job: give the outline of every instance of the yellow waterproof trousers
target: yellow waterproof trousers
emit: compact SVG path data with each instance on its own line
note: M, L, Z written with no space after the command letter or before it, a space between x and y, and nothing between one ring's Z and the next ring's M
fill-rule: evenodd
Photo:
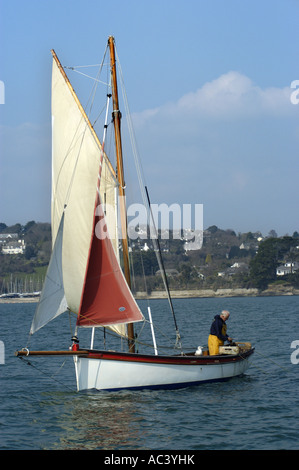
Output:
M214 335L209 335L208 339L208 343L209 355L218 355L219 353L219 346L225 345L224 344L224 342Z

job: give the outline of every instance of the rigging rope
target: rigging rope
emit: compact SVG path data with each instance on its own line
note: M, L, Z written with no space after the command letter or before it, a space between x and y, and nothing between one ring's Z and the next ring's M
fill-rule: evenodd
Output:
M111 330L106 326L105 325L101 325L95 321L90 318L88 318L90 322L92 322L96 325L94 326L103 329L99 331L101 331L103 335L110 335L111 337L124 339L125 337ZM160 349L165 349L172 350L176 348L176 346L173 346L173 341L169 336L170 335L165 334L157 325L155 325L155 329L160 332L161 336L163 336L172 346L164 346L158 345L159 350ZM138 334L137 338L135 338L135 343L141 345L149 347L153 349L154 348L152 344L143 342L138 339L140 336L144 327L144 325L141 330ZM144 318L143 322L143 326L145 323L150 324L149 320L145 318ZM69 312L76 316L78 315L74 312ZM84 314L80 314L81 317L85 318ZM197 348L192 348L195 349Z
M271 362L278 367L283 370L287 372L289 372L289 370L288 369L284 367L279 365L279 364L268 357L259 352L255 350L256 353L258 354L262 357L266 359L270 362Z
M180 340L180 335L176 319L172 301L170 294L170 292L166 274L164 265L159 241L158 236L155 225L154 220L151 209L151 205L148 192L147 187L145 187L146 195L147 195L148 205L152 218L153 224L155 230L155 234L156 238L153 238L154 243L157 247L157 252L156 250L158 262L161 269L162 276L165 287L167 294L170 307L173 317L175 325L176 333L176 344L179 344L179 348L182 349L181 343Z
M174 320L176 332L176 344L182 350L182 346L180 340L181 339L175 316L175 314L171 298L168 283L166 276L157 233L154 220L151 209L150 204L149 196L143 173L141 162L138 154L135 136L126 92L124 84L124 81L119 59L118 57L117 50L115 50L119 72L120 72L121 84L122 91L130 137L137 175L140 189L144 205L147 209L148 215L148 221L152 220L154 226L155 236L152 240L157 249L155 250L162 275L162 277L167 294L170 307Z
M64 66L65 69L68 69L73 71L90 79L94 81L95 82L101 83L102 84L107 85L107 83L98 79L87 74L79 71L74 68L75 67L70 67Z
M54 377L54 373L52 376L48 374L34 364L30 361L21 356L17 356L20 357L18 358L24 361L27 365L31 366L35 369L39 371L41 373L64 387L66 387L73 392L75 391L70 387L64 383L55 378ZM59 367L58 371L63 367L66 361L64 361L62 365L62 366Z
M92 88L84 110L89 120L91 113L93 107L99 80L98 79L102 71L107 51L108 46L106 45L103 59L98 72L97 77L94 84ZM87 121L79 144L79 148L69 185L66 195L65 206L66 207L69 200L72 188L77 166L83 143L86 132L88 128L88 124ZM84 116L82 115L80 120L77 126L77 129L70 143L69 149L66 153L57 177L57 185L59 180L60 174L69 154L72 150L74 141L77 137L77 132L81 124L82 120L84 120ZM64 67L75 71L74 67Z

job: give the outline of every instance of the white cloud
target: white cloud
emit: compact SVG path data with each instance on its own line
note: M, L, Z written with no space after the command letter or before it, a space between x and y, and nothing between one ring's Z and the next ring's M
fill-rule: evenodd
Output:
M298 107L291 103L290 96L294 90L290 87L280 88L262 88L256 85L247 77L237 72L229 72L206 84L194 92L187 93L175 102L169 103L132 115L139 148L152 201L158 203L204 203L204 227L215 224L223 228L233 228L238 231L261 230L267 233L272 227L283 233L298 229L296 197L297 186L298 132ZM0 127L1 163L1 200L6 202L1 206L1 221L6 223L25 222L33 219L42 221L49 220L51 158L50 141L50 126L40 126L28 123L15 127Z
M187 93L175 102L164 104L157 108L133 114L133 121L146 175L151 177L151 192L155 201L173 203L204 203L204 214L205 226L215 224L225 228L231 227L237 230L268 230L272 227L282 231L288 231L286 220L282 222L281 213L285 214L290 227L297 223L295 196L297 176L298 140L297 136L299 107L292 104L290 98L292 91L291 87L278 88L272 87L263 88L254 84L248 77L233 71L222 75L218 78L205 84L194 92ZM277 189L288 187L287 191Z
M277 88L273 87L264 89L254 84L250 78L236 71L231 71L206 84L194 92L190 92L183 96L176 102L163 105L159 108L144 111L134 115L134 120L138 126L144 125L153 119L158 119L160 115L165 119L167 115L172 121L181 117L185 119L189 116L193 119L197 117L225 119L255 117L264 115L275 116L281 116L292 115L295 111L290 99L293 90L288 86L284 88Z

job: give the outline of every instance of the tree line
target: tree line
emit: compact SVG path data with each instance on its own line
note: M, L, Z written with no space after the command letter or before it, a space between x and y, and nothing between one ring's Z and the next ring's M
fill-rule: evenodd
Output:
M168 239L164 239L159 231L160 246L169 284L171 289L182 289L254 287L264 291L272 282L282 282L299 288L299 271L277 279L276 270L279 265L288 262L299 262L299 232L294 232L292 236L278 237L273 229L265 239L259 232L236 233L231 229L223 230L214 225L204 231L203 245L200 250L187 251L186 239L173 239L171 232ZM19 237L25 240L26 247L24 255L5 255L0 252L0 282L12 275L45 274L50 257L51 249L51 229L50 224L31 221L24 225L18 224L9 227L0 222L0 233L17 233ZM134 290L156 290L163 287L162 277L156 274L160 269L152 240L137 239L133 243L130 251ZM241 266L233 272L231 267L235 265ZM225 273L221 277L218 273Z

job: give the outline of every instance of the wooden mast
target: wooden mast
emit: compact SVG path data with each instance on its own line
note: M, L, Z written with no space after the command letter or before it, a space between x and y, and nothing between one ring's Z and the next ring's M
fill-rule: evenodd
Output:
M113 119L115 136L117 167L117 175L119 187L119 197L122 238L123 257L124 267L124 274L129 287L131 288L131 280L129 264L129 256L127 234L127 222L125 196L125 186L122 149L121 128L121 113L119 109L118 91L117 82L116 66L114 42L114 37L110 36L108 39L108 43L110 51L110 61L112 84L113 112ZM134 328L132 323L128 323L127 327L128 329L129 352L135 352L134 337Z

